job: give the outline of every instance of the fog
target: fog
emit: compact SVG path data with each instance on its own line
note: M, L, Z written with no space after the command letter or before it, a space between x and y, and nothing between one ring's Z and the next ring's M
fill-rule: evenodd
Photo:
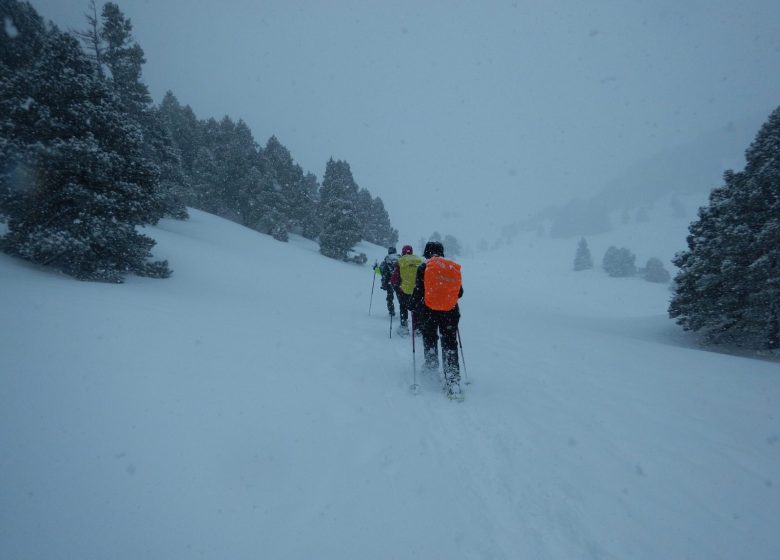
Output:
M524 217L550 204L593 195L627 168L656 154L746 119L760 123L780 101L780 1L766 0L741 2L701 0L678 1L522 2L369 1L305 2L289 0L256 1L124 0L117 3L133 23L135 37L147 55L144 77L157 103L169 89L200 118L228 116L245 120L261 145L274 133L301 166L321 178L328 158L347 159L359 184L383 199L403 243L436 230L470 238L494 233L503 224ZM64 29L84 29L87 1L37 0L32 5Z

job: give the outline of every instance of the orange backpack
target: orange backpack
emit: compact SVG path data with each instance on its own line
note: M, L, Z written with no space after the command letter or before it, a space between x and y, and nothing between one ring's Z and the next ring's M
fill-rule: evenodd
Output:
M432 257L427 261L424 276L424 283L425 287L424 300L426 306L431 309L439 311L448 311L454 308L457 303L461 285L461 265L442 257Z

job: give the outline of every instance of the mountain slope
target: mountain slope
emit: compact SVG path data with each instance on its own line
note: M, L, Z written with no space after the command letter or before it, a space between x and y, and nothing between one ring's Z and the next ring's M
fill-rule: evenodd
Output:
M696 200L696 206L705 204L709 193L722 183L722 175L728 169L740 170L744 165L744 152L752 142L766 115L755 115L737 122L730 122L721 128L679 145L669 148L619 170L592 195L584 199L573 199L563 204L548 207L527 219L503 229L535 229L541 225L554 237L567 237L605 233L621 223L621 213L626 217L640 215L652 208L668 204L670 199L677 205L679 197Z
M370 317L371 269L321 258L313 244L297 237L288 245L195 210L189 222L165 221L147 232L158 240L154 258L169 258L175 275L166 280L131 278L123 286L80 283L1 255L0 438L0 548L11 558L604 558L774 559L779 555L780 391L777 363L700 351L664 316L667 288L634 279L611 279L597 271L571 272L572 243L518 236L514 245L464 261L463 340L469 384L464 404L446 401L436 379L419 374L420 395L410 394L413 359L409 339L389 338L382 291L375 289ZM362 246L370 257L382 257L382 248Z

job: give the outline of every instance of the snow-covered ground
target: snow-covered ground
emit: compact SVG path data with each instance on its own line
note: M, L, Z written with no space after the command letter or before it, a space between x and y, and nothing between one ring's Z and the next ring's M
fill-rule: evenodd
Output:
M132 277L123 285L83 283L0 254L0 557L11 559L519 559L627 559L776 560L780 555L780 372L777 359L752 359L703 350L666 317L669 288L637 279L611 279L599 270L571 271L577 241L520 236L500 250L461 260L464 276L461 331L468 384L465 403L449 402L439 391L438 380L418 374L421 393L411 394L413 358L409 339L389 338L383 295L377 288L368 314L372 275L368 266L339 263L319 256L316 245L296 237L288 245L194 210L188 222L165 221L147 231L158 240L154 258L168 258L175 274L167 281ZM641 265L652 255L666 260L684 245L684 223L674 248L648 224L588 240L597 264L609 244L633 248ZM384 256L382 248L363 245L371 260Z

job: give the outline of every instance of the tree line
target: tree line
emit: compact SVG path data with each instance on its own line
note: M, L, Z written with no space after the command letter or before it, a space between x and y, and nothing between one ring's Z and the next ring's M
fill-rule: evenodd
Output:
M381 199L356 184L347 161L328 160L322 183L296 163L288 150L275 136L259 147L246 123L229 118L200 120L170 92L155 106L141 76L146 55L132 36L132 24L115 3L106 3L99 12L93 0L86 16L86 31L66 33L44 20L27 1L0 0L0 217L7 222L7 232L0 240L2 251L56 269L80 279L120 282L127 273L167 278L171 271L166 261L150 261L154 240L136 229L167 217L186 219L188 206L211 212L286 242L291 232L319 241L321 254L341 260L362 260L349 253L361 239L382 245L396 244L397 234Z
M780 106L768 116L745 153L746 165L742 171L727 170L723 176L723 184L712 191L707 205L699 209L697 219L690 223L686 250L677 253L672 261L679 269L672 284L673 293L668 309L669 316L685 329L700 333L705 344L735 345L747 349L780 349ZM636 273L635 256L626 248L609 247L603 259L603 268L612 276L630 276ZM650 259L644 271L646 280L666 282L668 275L659 259ZM575 271L593 267L586 241L581 238L575 259Z
M609 276L617 278L634 276L638 274L648 282L661 283L668 283L672 275L665 269L662 261L656 257L650 257L643 269L636 266L636 255L626 247L609 246L602 259L602 268ZM586 239L584 237L579 240L572 268L576 271L592 269L594 265L591 253Z
M688 249L677 254L672 262L681 269L675 279L675 294L669 306L669 315L686 329L703 333L706 342L735 344L747 348L780 349L780 106L770 114L745 153L746 165L743 171L726 170L723 184L711 192L708 205L699 209L698 218L690 224L687 240Z

